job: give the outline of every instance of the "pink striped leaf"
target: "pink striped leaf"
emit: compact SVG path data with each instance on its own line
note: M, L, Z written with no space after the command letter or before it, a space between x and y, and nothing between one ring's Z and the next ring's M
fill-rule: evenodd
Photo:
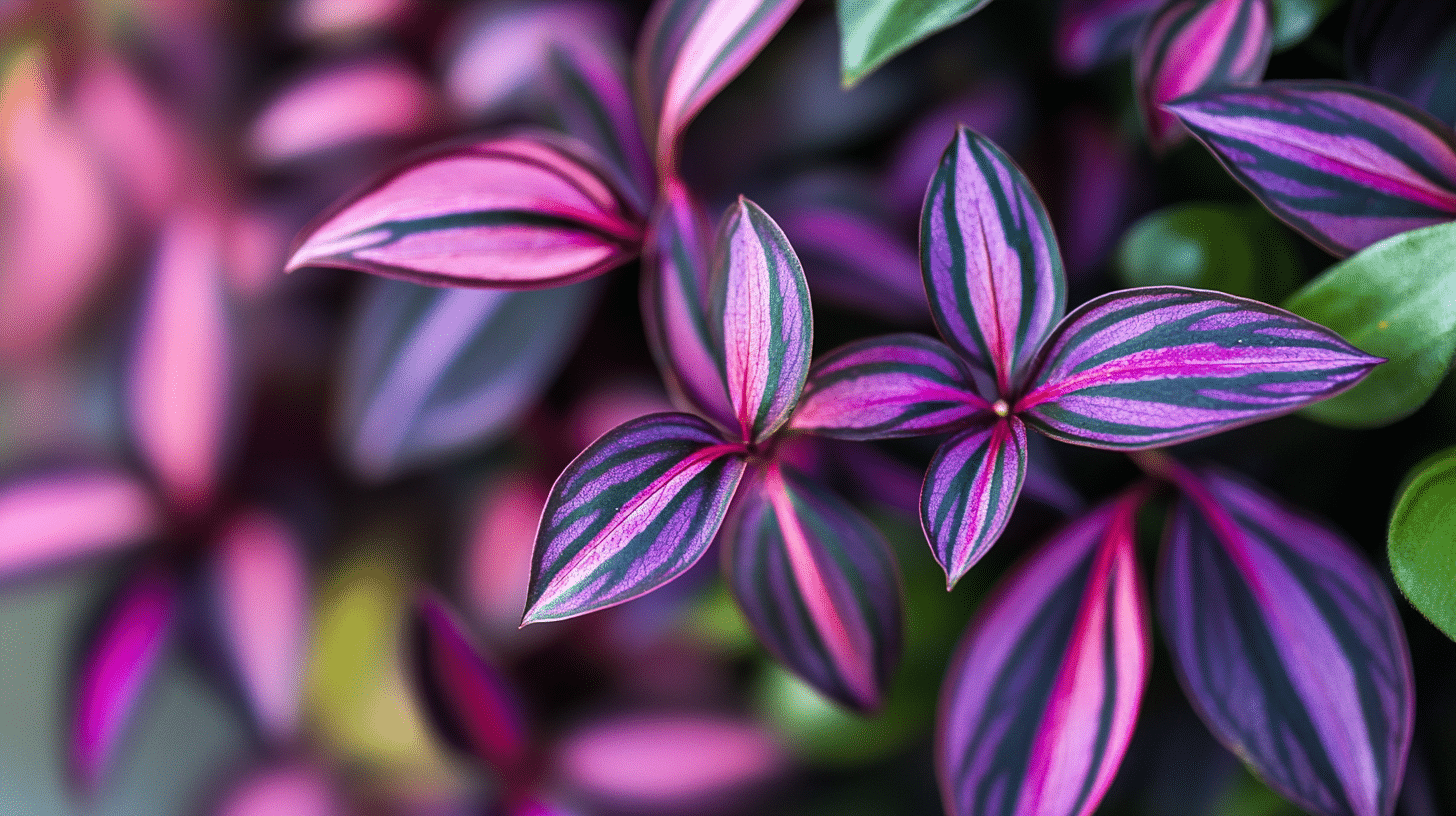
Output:
M1032 387L1013 408L1036 429L1056 439L1092 447L1134 449L1168 445L1281 415L1353 387L1381 361L1354 348L1329 329L1267 304L1217 292L1171 287L1148 287L1110 293L1085 304L1065 319L1049 342Z
M608 433L581 453L556 480L542 515L533 560L525 623L572 617L638 597L671 580L696 562L715 536L747 464L743 445L727 443L705 420L686 414L660 413L633 420Z
M712 276L712 315L719 320L724 373L729 399L746 443L758 443L768 438L788 420L801 394L809 369L812 338L812 316L808 287L795 252L776 223L754 203L742 198L727 210L718 234Z
M172 576L156 568L148 568L130 577L105 613L97 634L87 647L73 691L68 758L77 780L87 789L94 789L100 782L162 654L177 613L177 589Z
M100 467L80 467L19 478L0 489L0 580L87 556L116 551L138 543L159 530L161 512L153 495L139 480L122 471Z
M1148 675L1151 651L1146 595L1136 566L1134 520L1146 490L1135 490L1079 519L1014 568L979 609L952 660L941 694L935 757L944 806L949 816L1085 816L1094 812L1116 773L1131 737Z
M1334 255L1342 257L1392 235L1456 218L1456 131L1397 97L1363 86L1333 81L1268 82L1255 88L1208 91L1166 105L1199 140L1205 144L1232 175L1275 215Z
M287 272L306 266L338 267L432 285L523 289L556 286L597 275L631 260L639 251L643 224L583 145L547 132L533 132L439 147L412 157L325 212L302 234L286 265Z
M470 637L443 600L428 592L417 598L411 610L408 628L412 675L434 727L456 748L477 758L502 774L508 785L518 783L526 767L529 739L521 706L505 680L472 644Z
M816 360L791 424L795 429L835 438L863 440L932 434L960 429L978 415L991 415L991 405L971 389L970 376L959 356L941 342L923 335L904 333L860 340L841 347Z
M1177 468L1172 475L1184 494L1171 513L1159 575L1158 600L1163 628L1183 687L1211 731L1273 787L1308 812L1322 816L1390 816L1396 803L1412 734L1413 692L1410 658L1399 616L1383 580L1340 534L1287 508L1261 490L1229 474L1211 470L1190 473Z
M696 411L729 429L738 423L729 400L722 372L721 350L709 317L712 231L700 204L680 180L671 176L662 182L658 207L652 219L644 249L641 294L644 325L649 345L670 394L680 408Z
M1148 18L1165 0L1062 0L1055 38L1055 49L1058 60L1065 70L1081 73L1127 54Z
M946 574L949 589L991 548L1009 520L1024 481L1027 467L1027 441L1025 424L1015 415L989 422L979 422L948 440L936 451L927 470L921 494L921 523L934 555Z
M735 597L756 637L775 657L827 697L855 711L868 712L878 709L900 656L903 624L903 603L898 570L887 543L873 525L843 499L775 463L745 487L725 534L724 570Z
M644 25L634 69L639 95L649 110L649 137L659 175L675 174L679 141L688 123L729 81L736 77L778 31L801 0L661 0L654 5Z
M655 174L644 141L627 74L626 58L616 41L605 39L575 48L556 48L551 55L556 91L554 95L555 108L565 130L588 144L603 160L603 166L616 186L630 201L635 212L648 212L654 188Z
M1348 74L1352 80L1390 92L1430 112L1443 122L1456 126L1456 11L1456 6L1443 0L1358 0L1352 4L1347 30L1346 55Z
M927 191L921 223L922 272L936 326L949 345L992 379L977 383L981 394L1008 394L1064 311L1065 282L1061 259L1047 213L1028 180L1005 153L984 137L962 126L947 149Z
M1134 49L1134 76L1149 141L1156 150L1165 150L1184 140L1188 135L1175 116L1159 106L1200 90L1258 83L1263 77L1273 45L1270 0L1172 0L1157 10L1142 30Z

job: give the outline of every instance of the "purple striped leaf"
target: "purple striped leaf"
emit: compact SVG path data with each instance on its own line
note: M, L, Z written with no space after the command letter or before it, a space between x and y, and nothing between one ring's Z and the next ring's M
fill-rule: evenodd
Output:
M525 623L566 618L630 600L669 581L695 563L714 538L747 464L742 445L725 443L714 428L699 417L664 412L635 419L606 434L581 453L556 480L543 513L534 554Z
M1456 125L1456 26L1456 6L1444 0L1358 0L1352 5L1345 49L1349 76L1353 80L1394 94L1426 110L1445 123Z
M745 487L725 534L724 570L735 597L756 636L775 657L827 697L857 712L877 710L900 657L903 625L903 603L898 570L887 543L873 525L843 499L775 463Z
M652 219L644 249L641 295L644 326L649 345L670 394L681 409L698 411L728 429L738 424L722 376L721 352L709 317L712 233L702 209L685 185L674 176L663 180L658 208Z
M1055 49L1059 63L1067 71L1081 73L1127 54L1148 18L1165 0L1062 0L1055 38Z
M82 786L92 790L98 785L132 717L140 697L161 656L176 617L177 589L172 576L158 569L151 567L131 576L109 608L84 657L75 683L68 756L71 768Z
M933 434L962 428L977 414L991 415L991 405L971 389L970 378L961 359L944 343L923 335L904 333L855 341L828 353L815 362L791 424L793 428L836 438L862 440Z
M137 544L157 532L161 525L161 513L155 498L142 482L123 471L99 467L79 467L20 478L0 489L0 581L80 558L112 552Z
M1176 117L1159 106L1200 90L1257 83L1263 78L1274 42L1269 0L1171 0L1157 11L1142 30L1134 50L1134 76L1149 141L1156 150L1166 150L1188 137Z
M1230 475L1212 470L1192 474L1177 468L1172 475L1184 493L1172 512L1159 574L1158 601L1163 626L1182 686L1214 734L1268 783L1304 809L1320 816L1390 816L1398 793L1412 733L1413 693L1410 660L1400 620L1382 579L1341 535L1281 505L1278 501Z
M952 816L999 814L1006 816L1087 816L1095 810L1115 774L1130 740L1147 680L1151 651L1146 595L1136 566L1134 519L1146 490L1137 490L1082 517L1024 560L995 588L970 625L950 665L941 695L936 746L936 767L946 813Z
M1391 235L1456 218L1456 133L1432 116L1389 94L1349 83L1330 81L1269 82L1254 88L1203 92L1166 105L1239 181L1274 214L1330 253L1342 257Z
M306 266L338 267L432 285L526 289L555 286L593 276L627 262L639 252L642 229L640 220L581 145L543 131L439 147L415 156L335 205L303 232L285 267L288 272Z
M712 278L712 315L720 321L723 370L730 402L746 443L758 443L768 438L788 420L801 394L809 369L812 338L812 314L808 288L797 256L777 224L755 204L741 197L725 214L716 242Z
M962 126L947 149L927 191L921 223L922 271L934 321L946 342L993 380L978 383L980 393L1007 395L1064 311L1065 283L1061 259L1047 213L1028 180L1005 153L985 138Z
M1098 448L1137 449L1173 444L1281 415L1351 388L1382 360L1363 353L1324 327L1267 304L1217 292L1171 287L1148 287L1115 292L1089 301L1065 319L1049 342L1031 390L1016 403L1015 410L1036 429L1056 439Z
M556 48L551 55L556 91L553 98L565 131L581 139L599 154L616 187L629 198L634 209L639 212L649 212L655 176L644 142L627 75L626 58L616 41L605 39L589 47Z
M675 174L679 139L691 119L759 53L799 4L800 0L661 0L652 7L639 42L634 70L639 96L650 111L649 136L659 176Z
M952 437L937 450L927 470L921 494L921 524L936 559L946 573L949 589L989 550L999 537L1008 522L1025 479L1027 456L1026 428L1021 419L1013 415L987 424L980 423Z
M509 786L520 782L519 776L526 770L529 740L521 707L504 678L482 656L472 644L471 639L444 602L427 591L415 600L409 620L409 641L412 675L435 730L456 748L475 757L500 772Z

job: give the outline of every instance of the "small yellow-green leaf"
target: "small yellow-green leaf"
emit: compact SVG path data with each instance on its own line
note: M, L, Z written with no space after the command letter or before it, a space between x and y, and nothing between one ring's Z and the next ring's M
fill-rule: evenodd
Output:
M1440 224L1392 236L1335 265L1295 293L1284 305L1291 311L1339 332L1346 340L1367 353L1388 358L1359 385L1340 395L1302 410L1306 416L1333 425L1358 428L1383 426L1410 415L1428 400L1448 371L1456 348L1456 222Z
M1452 639L1456 639L1456 446L1431 456L1414 469L1392 515L1388 538L1388 551L1393 574L1402 591L1414 606Z
M838 0L837 8L841 37L841 61L843 82L846 87L854 85L891 58L931 35L967 18L991 0Z

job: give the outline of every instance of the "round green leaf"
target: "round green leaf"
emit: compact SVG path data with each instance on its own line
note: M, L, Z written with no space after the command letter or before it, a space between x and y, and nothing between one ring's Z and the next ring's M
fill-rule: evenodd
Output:
M1164 208L1142 218L1127 231L1117 249L1116 270L1123 283L1133 287L1171 285L1210 289L1269 302L1278 301L1294 288L1300 276L1300 264L1289 233L1261 207L1207 203L1189 203Z
M1414 469L1392 515L1388 539L1388 549L1392 570L1398 585L1413 605L1452 639L1456 641L1456 446L1428 458Z
M1329 424L1351 428L1383 426L1410 415L1429 399L1449 369L1456 346L1456 221L1403 233L1378 242L1330 268L1291 296L1284 306L1295 313L1335 330L1353 345L1370 354L1389 358L1361 383L1345 393L1303 409L1304 415Z

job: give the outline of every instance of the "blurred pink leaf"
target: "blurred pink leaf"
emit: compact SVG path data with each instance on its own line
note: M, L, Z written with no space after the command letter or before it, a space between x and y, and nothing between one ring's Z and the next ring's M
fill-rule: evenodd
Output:
M466 544L465 563L460 575L462 596L469 599L471 610L494 634L514 639L519 626L520 614L526 603L535 537L535 528L547 499L551 482L529 471L512 471L490 480L480 492ZM533 627L520 633L538 632L542 627Z
M341 37L362 32L372 28L383 28L404 16L414 4L411 0L293 0L288 15L290 27L295 34L305 38Z
M286 740L297 728L299 697L309 618L307 572L297 537L280 520L256 508L235 516L212 549L211 579L223 633L246 696L262 732L276 740Z
M126 405L136 445L160 481L169 500L183 512L199 512L213 499L232 408L229 404L233 383L233 325L224 300L221 224L204 208L177 212L163 230L153 262L127 368Z
M430 85L416 69L399 59L381 56L350 63L328 66L301 77L272 99L252 124L248 140L252 154L263 164L278 164L337 147L369 140L409 137L428 131L437 121L440 106Z
M0 489L0 578L83 556L116 550L139 542L156 531L160 521L154 498L138 481L121 471L98 468L86 468L44 474L17 481Z
M344 809L330 779L319 769L300 763L284 763L263 768L250 773L226 793L215 812L216 816L326 816L342 816Z

